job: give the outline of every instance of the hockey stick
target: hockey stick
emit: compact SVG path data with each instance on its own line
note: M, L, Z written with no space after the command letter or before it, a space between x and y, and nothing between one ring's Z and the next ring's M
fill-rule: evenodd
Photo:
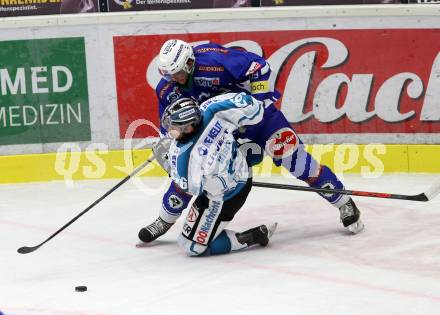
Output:
M417 201L427 202L427 201L431 200L440 193L440 181L437 181L426 191L416 195L407 195L393 194L378 192L374 192L351 190L345 190L326 188L318 188L303 186L292 185L271 183L257 182L253 182L253 186L258 187L292 190L301 191L311 192L326 193L337 193L347 195L390 199L395 199Z
M151 157L138 167L131 173L109 190L103 195L84 210L63 226L43 242L41 244L31 247L24 246L18 249L18 253L23 254L31 253L39 248L57 235L87 212L95 206L113 192L135 175L146 166L151 163L155 159L154 155Z

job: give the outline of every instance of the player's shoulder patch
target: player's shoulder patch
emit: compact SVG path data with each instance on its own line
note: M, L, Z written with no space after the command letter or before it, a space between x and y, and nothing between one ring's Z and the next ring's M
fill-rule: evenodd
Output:
M178 99L178 98L182 96L182 94L179 88L174 82L171 81L167 81L162 87L158 86L157 94L158 94L159 99L168 103L171 103Z
M253 61L250 66L246 73L246 76L248 76L255 73L256 72L264 66L260 63L255 61Z
M165 94L170 88L170 87L175 84L171 81L163 81L161 80L156 89L156 91L160 99L163 99L165 95Z
M166 98L168 103L172 103L181 97L182 95L179 88L176 85L168 94Z

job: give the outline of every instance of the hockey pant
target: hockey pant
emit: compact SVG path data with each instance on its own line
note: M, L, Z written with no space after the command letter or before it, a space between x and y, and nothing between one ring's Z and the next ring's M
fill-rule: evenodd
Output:
M249 247L245 244L241 244L237 239L236 232L224 229L244 204L251 189L252 185L252 178L250 178L240 192L231 199L224 201L213 201L218 203L218 207L209 207L210 201L204 194L197 197L189 210L183 226L183 230L178 240L179 246L183 248L185 252L188 256L201 256L223 254Z

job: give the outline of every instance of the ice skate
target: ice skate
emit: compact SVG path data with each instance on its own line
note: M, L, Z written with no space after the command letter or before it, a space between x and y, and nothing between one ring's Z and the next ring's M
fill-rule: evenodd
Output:
M348 202L339 208L341 221L344 227L349 231L354 234L356 234L360 232L364 229L364 225L361 220L360 217L360 212L359 210L352 199L350 198Z
M277 227L277 222L267 227L266 225L262 225L251 229L241 233L236 233L237 240L242 244L246 244L250 246L258 244L264 247L268 244L270 239L274 233Z
M140 240L146 243L150 242L165 234L171 227L174 224L166 222L159 217L158 217L154 222L140 230L138 236Z

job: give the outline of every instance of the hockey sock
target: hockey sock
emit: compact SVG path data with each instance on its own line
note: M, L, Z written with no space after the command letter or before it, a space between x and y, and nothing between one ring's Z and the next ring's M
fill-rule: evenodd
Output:
M171 183L166 193L164 194L162 202L162 206L159 213L160 218L161 218L168 223L173 223L177 221L181 214L186 208L191 200L191 196L177 189L174 183Z
M305 181L312 187L319 188L344 189L345 189L343 184L332 171L328 167L323 165L320 169L319 173L317 177L311 177ZM336 207L338 208L345 204L350 200L349 196L335 193L320 193L318 194L324 198Z
M212 255L216 255L229 253L230 252L246 248L249 246L246 244L242 244L238 241L236 236L236 232L229 230L223 230L218 236L217 238L212 241L208 247L208 253Z

